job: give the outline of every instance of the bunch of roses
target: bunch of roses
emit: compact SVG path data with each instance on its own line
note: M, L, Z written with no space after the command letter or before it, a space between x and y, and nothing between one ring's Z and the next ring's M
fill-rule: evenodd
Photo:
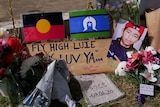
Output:
M0 29L0 79L2 79L4 77L5 69L6 68L16 59L17 59L21 56L20 55L24 49L25 47L18 38L10 36L9 35L7 31L5 29L1 28Z

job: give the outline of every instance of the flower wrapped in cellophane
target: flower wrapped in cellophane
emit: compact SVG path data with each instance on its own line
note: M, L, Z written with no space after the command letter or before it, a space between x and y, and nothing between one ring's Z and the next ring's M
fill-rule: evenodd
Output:
M138 85L139 90L137 96L136 95L138 103L141 104L145 101L139 99L144 99L144 93L142 91L146 90L147 87L159 87L160 85L160 58L159 54L153 47L149 46L145 48L145 50L133 52L134 51L127 52L128 58L128 59L129 60L120 62L115 71L115 74L120 76L124 76L128 75L130 78L134 78L136 81L133 82L137 85ZM147 96L149 93L149 92L154 93L154 90L152 90L153 92L150 91L145 93ZM142 84L143 85L147 86L143 89L141 89ZM150 95L153 96L154 94ZM142 92L143 94L140 93Z
M1 81L5 81L7 85L7 91L9 97L13 106L13 107L17 105L21 102L25 95L27 95L35 86L39 81L43 75L45 70L48 63L45 63L48 61L44 61L43 54L44 53L38 53L32 57L29 53L26 46L22 43L21 39L18 38L9 34L9 33L6 29L2 28L0 28L0 79ZM2 90L5 91L6 91L6 90Z
M121 76L124 76L120 74L124 74L126 75L128 74L135 78L139 83L153 83L157 82L159 73L160 65L160 61L158 53L153 48L149 46L150 47L146 47L146 49L142 51L133 52L129 52L127 53L128 57L128 60L126 61L120 62L120 64L119 65L123 63L124 63L123 66L123 70L118 69L118 66L116 70L116 74L117 74Z

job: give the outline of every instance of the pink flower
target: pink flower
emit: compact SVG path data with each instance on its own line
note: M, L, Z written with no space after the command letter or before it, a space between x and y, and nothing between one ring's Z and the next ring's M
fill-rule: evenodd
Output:
M139 52L135 52L137 53L132 54L130 58L128 58L128 60L126 64L126 68L129 70L134 70L136 66L137 67L138 66L142 58L142 54Z
M132 59L128 59L128 62L126 64L126 69L129 70L134 70L136 66L137 67L139 64L139 60L135 60L133 61Z
M7 43L4 39L0 39L0 52L3 51L4 48L7 47Z
M126 4L129 4L133 1L130 0L126 0Z
M142 63L144 64L148 64L149 62L153 62L154 60L154 58L151 52L152 51L145 51L143 52Z

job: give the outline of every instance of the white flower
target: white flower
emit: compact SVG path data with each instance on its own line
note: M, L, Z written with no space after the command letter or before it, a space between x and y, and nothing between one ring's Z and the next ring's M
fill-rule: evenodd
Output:
M156 64L148 63L149 64L144 64L144 65L147 69L144 73L140 73L140 75L141 75L147 79L152 82L156 82L157 80L158 79L154 77L155 75L154 70L156 70L160 68L160 66Z
M156 64L148 63L149 64L145 64L143 65L147 68L148 72L153 74L154 72L154 70L156 70L160 68L160 65Z
M137 5L133 5L132 8L133 9L137 8Z
M131 57L134 52L132 51L127 51L126 53L128 58L132 58Z
M154 74L150 73L147 71L143 72L145 73L140 73L140 75L141 75L147 79L152 82L156 82L157 80L158 79L154 77Z
M152 64L152 69L154 70L158 70L160 67L160 65L156 64Z
M120 62L115 70L115 74L121 76L125 76L126 74L125 70L126 68L126 61L121 61L123 62Z
M152 54L155 55L157 54L156 50L151 46L149 46L145 48L145 51L151 51Z
M126 0L126 4L130 4L131 2L131 0Z

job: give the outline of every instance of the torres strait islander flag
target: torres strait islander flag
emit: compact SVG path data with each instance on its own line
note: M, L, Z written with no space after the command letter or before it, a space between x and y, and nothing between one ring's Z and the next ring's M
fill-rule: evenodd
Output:
M106 10L102 9L98 9L100 10L87 10L77 11L73 11L69 12L69 14L70 20L69 18L70 32L71 38L75 39L92 38L107 37L111 37L110 32L110 27L109 16Z
M42 41L47 40L52 40L65 38L64 26L63 21L62 12L54 12L52 13L42 13L26 14L22 15L23 25L23 38L25 43L34 42Z

